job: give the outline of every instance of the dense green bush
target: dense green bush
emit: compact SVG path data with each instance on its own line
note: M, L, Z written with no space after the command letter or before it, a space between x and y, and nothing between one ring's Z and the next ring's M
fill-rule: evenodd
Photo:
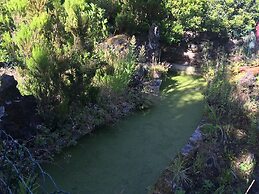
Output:
M259 5L258 1L250 0L243 0L239 1L231 0L224 1L218 0L214 0L212 1L208 1L209 8L208 11L208 20L205 20L205 25L208 30L215 32L221 33L225 31L229 36L234 37L238 37L242 36L246 34L250 31L254 29L255 23L258 19L259 13Z
M113 31L114 29L115 19L117 15L121 10L120 1L118 0L89 0L89 2L91 2L95 4L99 7L105 10L105 16L108 20L108 22Z
M255 22L258 18L259 9L259 5L257 1L251 0L243 0L239 1L229 0L228 1L214 0L210 1L206 0L165 0L163 1L167 14L167 18L162 22L164 37L167 42L178 42L182 38L185 31L204 32L216 32L220 36L224 36L239 37L245 34L253 29L255 25Z
M160 23L161 19L162 19L163 9L161 2L156 0L127 0L120 3L121 9L116 18L116 28L117 28L119 32L124 31L131 33L136 33L147 32L147 31L149 27L154 22Z
M242 123L249 123L252 117L247 113L251 111L246 107L253 104L253 102L249 100L243 100L247 94L243 90L240 94L239 88L240 84L233 82L232 77L233 79L233 74L230 69L231 64L230 64L223 58L219 59L214 64L214 72L211 74L210 72L210 77L208 80L208 85L204 93L205 99L207 103L207 109L209 120L212 121L220 120L222 122L228 123L230 122L239 124Z
M106 13L106 17L109 19L109 23L113 30L112 32L134 34L142 34L147 32L149 27L154 22L160 23L163 17L163 7L161 1L153 0L126 0L122 1L118 0L96 0L98 1L91 0L91 2L95 3L104 9Z
M87 98L90 87L91 80L95 73L95 63L92 59L91 53L92 49L97 42L102 40L107 34L106 24L107 22L104 16L104 10L91 3L87 3L83 0L72 1L67 0L62 4L59 0L53 1L5 0L1 9L5 10L1 14L1 50L7 55L6 58L11 58L22 65L22 72L25 78L24 83L19 86L24 93L34 95L39 100L42 110L55 113L59 113L66 112L70 104L74 101L79 102L84 102Z
M239 1L231 0L224 1L220 0L163 0L159 1L155 0L127 0L123 1L115 0L98 0L93 2L104 9L111 25L116 32L126 32L131 34L138 33L146 33L149 26L154 22L162 26L164 39L170 43L178 42L182 38L185 31L206 32L212 32L219 33L220 36L231 36L236 37L241 36L252 30L259 15L259 6L258 1L250 0L243 0Z
M204 23L208 8L208 1L206 0L164 0L164 5L167 12L167 17L162 23L164 36L168 43L169 42L176 42L180 40L180 39L183 35L185 31L203 31Z
M94 78L94 83L95 85L109 90L118 94L121 93L126 90L132 78L136 68L136 56L134 52L136 45L136 41L135 37L133 37L130 44L128 48L124 48L124 51L116 50L117 49L113 50L110 49L99 51L100 59L107 62L108 63L96 71L96 74Z

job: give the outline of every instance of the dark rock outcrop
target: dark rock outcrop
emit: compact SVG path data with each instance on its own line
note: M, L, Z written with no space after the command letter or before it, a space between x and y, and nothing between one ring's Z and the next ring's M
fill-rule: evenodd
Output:
M200 128L200 126L197 127L197 128L189 139L188 143L182 148L181 153L184 156L189 157L195 152L196 152L199 147L200 142L203 140L202 134Z
M4 130L13 137L17 139L28 139L36 133L37 125L41 123L41 120L39 116L37 116L37 104L35 98L32 96L22 96L17 88L17 82L13 76L3 74L0 79L1 83L0 90L0 129Z
M18 83L17 82L14 78L14 77L9 75L3 74L0 78L0 104L2 104L6 101L10 101L10 100L21 96L19 91L16 87Z

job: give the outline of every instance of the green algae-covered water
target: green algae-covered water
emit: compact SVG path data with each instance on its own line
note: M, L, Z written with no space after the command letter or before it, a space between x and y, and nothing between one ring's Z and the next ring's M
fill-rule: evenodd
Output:
M55 157L55 164L46 166L46 171L50 173L60 187L69 192L75 194L145 194L152 185L169 162L186 143L198 124L202 116L203 106L203 97L201 93L201 89L204 84L202 79L185 76L175 76L165 82L161 92L163 97L148 111L137 113L119 122L112 126L97 130L94 134L81 139L75 147L71 147L67 149L61 154ZM46 184L46 186L50 192L52 187Z

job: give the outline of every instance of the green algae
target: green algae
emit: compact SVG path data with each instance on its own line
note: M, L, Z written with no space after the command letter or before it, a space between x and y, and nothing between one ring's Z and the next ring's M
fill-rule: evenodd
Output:
M61 154L55 157L55 164L51 165L45 166L46 170L51 174L57 183L64 189L72 193L93 194L140 194L147 193L148 189L155 181L168 163L187 142L201 118L203 109L203 97L201 93L201 89L204 85L203 79L186 76L176 76L168 79L163 83L161 100L158 101L153 108L147 111L134 114L126 119L119 122L115 125L98 130L95 133L80 140L76 146L68 148ZM50 192L52 188L46 184Z

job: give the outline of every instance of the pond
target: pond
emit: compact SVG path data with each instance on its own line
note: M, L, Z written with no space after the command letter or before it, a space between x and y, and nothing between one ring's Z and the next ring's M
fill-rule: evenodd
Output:
M111 126L96 130L93 134L85 137L80 140L76 146L66 149L54 158L54 164L45 166L46 171L49 172L59 186L63 189L74 194L143 194L148 192L162 171L168 164L169 162L187 142L189 138L197 126L202 116L204 104L201 91L204 84L204 80L200 78L196 78L189 76L174 76L165 81L161 90L161 97L150 110L137 113ZM53 188L47 184L44 186L49 192Z

